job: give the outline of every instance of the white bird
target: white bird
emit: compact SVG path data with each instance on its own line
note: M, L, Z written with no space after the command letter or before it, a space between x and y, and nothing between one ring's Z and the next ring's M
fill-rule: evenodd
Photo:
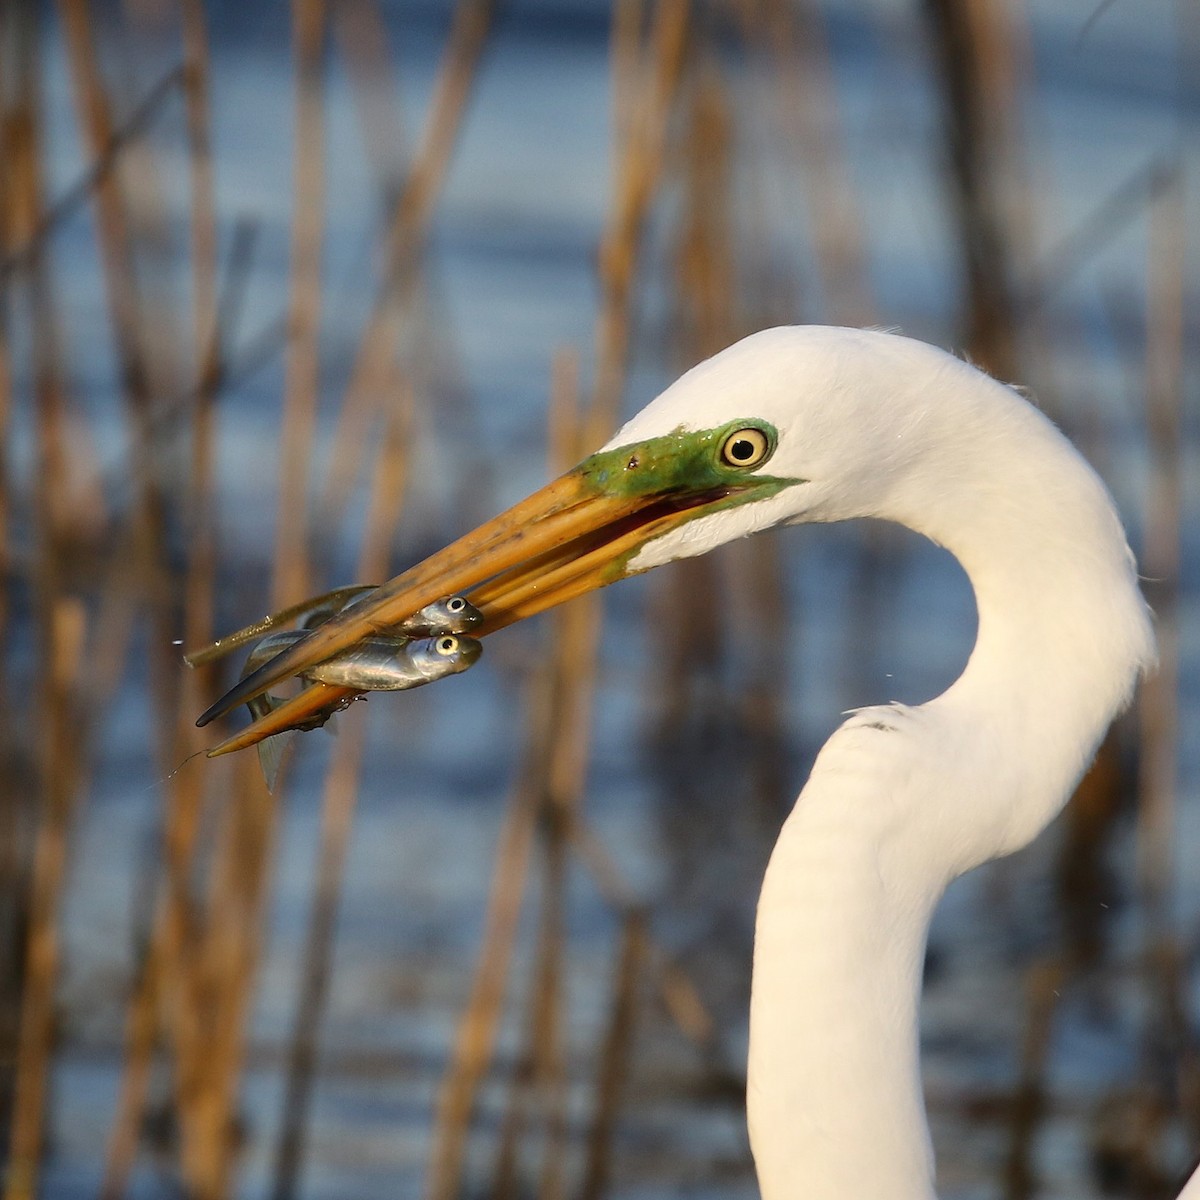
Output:
M978 612L978 638L965 670L949 689L927 704L875 706L854 713L825 744L771 855L758 907L752 990L747 1106L752 1147L763 1200L933 1200L934 1167L920 1084L917 1013L927 929L947 883L973 867L1026 846L1062 809L1108 727L1156 656L1151 623L1117 511L1101 480L1054 425L1015 391L944 351L889 333L801 326L759 332L689 371L579 467L402 576L234 689L204 720L438 597L468 592L492 630L608 582L779 524L881 517L907 526L951 551L971 579ZM261 722L216 748L225 753L281 727ZM1198 1200L1200 1184L1194 1177L1183 1195Z

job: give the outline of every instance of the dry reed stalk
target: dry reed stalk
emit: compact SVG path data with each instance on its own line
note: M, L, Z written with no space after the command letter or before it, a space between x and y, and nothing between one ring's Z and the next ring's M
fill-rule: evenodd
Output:
M168 381L179 378L171 360L180 341L172 325L170 305L155 293L154 255L165 223L160 187L142 142L134 140L97 183L94 193L97 231L106 298L130 430L130 463L134 498L128 519L135 541L135 573L145 589L155 651L150 658L153 711L165 760L171 736L178 670L167 650L173 635L165 526L167 499L156 468L154 440L155 401L173 390ZM95 32L87 0L59 0L58 5L72 83L77 122L92 161L101 161L113 145L117 130L111 98L100 72ZM146 251L142 272L135 269L139 232Z
M1063 954L1073 973L1089 971L1101 963L1107 920L1110 915L1106 901L1111 889L1110 869L1105 857L1113 838L1117 835L1129 792L1128 770L1124 766L1118 739L1110 737L1104 741L1076 797L1063 814L1061 841L1055 856L1055 894L1063 929Z
M0 446L8 446L13 403L12 364L5 322L0 318ZM13 570L13 555L9 534L10 513L12 505L10 478L7 455L0 455L0 577L9 578ZM13 848L16 844L15 829L8 824L15 812L0 795L0 845ZM5 589L0 591L0 637L7 636L9 621L9 597ZM0 253L8 240L4 200L0 197ZM5 115L0 105L0 159L9 153L3 127ZM0 660L0 696L5 692L6 665ZM0 850L0 884L9 874L3 867L5 850ZM7 181L0 172L0 193L5 192ZM0 70L4 62L0 51Z
M545 858L541 921L524 1063L518 1068L504 1124L492 1187L497 1196L519 1194L518 1147L524 1127L525 1092L534 1089L544 1132L538 1195L547 1200L565 1195L567 1139L565 1077L560 1044L564 890L569 848L580 849L629 929L636 926L639 956L653 963L668 1009L685 1030L707 1041L713 1026L689 981L652 942L643 913L631 900L613 865L586 829L579 810L585 781L601 611L598 597L590 597L555 612L553 728L549 736L540 827ZM551 425L551 474L585 454L592 414L574 417L575 361L560 356L555 365ZM597 1186L607 1171L609 1132L619 1101L619 1075L604 1073L588 1157L588 1186ZM618 1020L616 1037L631 1036L630 1029Z
M656 623L654 676L655 767L660 773L665 819L679 821L678 836L671 836L674 876L681 905L707 904L712 932L743 921L744 902L734 893L715 901L695 883L697 858L711 859L714 849L705 823L684 815L713 791L713 734L732 714L739 722L739 771L722 778L739 791L733 819L726 811L714 819L735 821L736 842L728 828L719 843L739 860L776 835L784 779L783 746L776 692L782 692L786 657L778 649L787 644L777 545L764 539L730 545L719 554L678 563L655 584ZM674 247L674 316L681 358L688 364L708 356L735 340L738 332L735 222L733 218L734 126L729 96L716 54L708 47L689 64L687 121L671 161L679 163L683 196L679 237ZM682 967L656 952L653 974L673 1016L710 1057L716 1049L712 1023ZM748 946L743 940L706 936L702 953L739 960L723 976L739 977L748 969ZM741 804L741 788L752 789L758 805Z
M133 266L130 221L124 203L116 169L103 173L95 184L94 197L107 300L127 399L138 436L133 464L140 498L144 501L153 491L152 474L144 457L151 441L147 435L151 396L145 356L141 344L141 308ZM88 0L57 0L73 84L78 123L85 136L93 162L101 159L112 145L115 129L110 101L98 68Z
M573 811L582 788L587 754L590 691L592 687L599 611L594 598L556 612L552 650L536 680L528 709L529 739L525 762L497 857L485 941L471 997L461 1020L455 1055L440 1095L428 1194L438 1200L459 1194L473 1100L492 1052L532 840L540 814L548 863L563 866L562 813ZM533 1078L550 1093L559 1092L561 1075L556 1073L560 975L562 879L549 864L549 885L544 891L537 981L530 1034L551 1039L531 1055ZM552 471L579 458L582 424L577 415L577 368L573 358L559 355L553 372L551 418ZM498 1172L500 1187L505 1187L519 1131L520 1080L501 1145ZM544 1178L550 1188L560 1169L561 1141L552 1124Z
M45 679L40 707L44 732L39 763L42 809L35 840L29 899L29 918L23 992L16 1061L14 1115L4 1200L26 1200L36 1195L54 1017L54 993L59 954L57 925L58 907L65 877L68 832L72 821L79 763L77 757L63 750L70 742L77 713L72 700L83 648L85 616L80 601L53 592L44 596L42 657Z
M731 214L733 127L728 97L713 54L707 53L693 66L686 126L677 153L682 165L685 200L679 240L675 250L675 298L680 341L679 354L683 366L709 357L735 340L734 228ZM703 724L712 704L725 701L705 684L718 674L729 622L721 586L723 577L718 557L705 556L678 563L662 580L658 602L664 619L656 624L664 641L656 667L656 683L661 699L658 721L659 736L677 748L690 719Z
M34 253L43 250L47 240L66 220L87 203L96 189L112 172L125 148L143 135L169 99L184 80L183 65L168 70L149 90L123 123L113 130L101 154L91 161L80 177L46 208L34 227L18 238L11 239L0 251L0 285L7 284L12 274L27 265Z
M194 1060L188 1064L190 1089L180 1110L182 1171L188 1194L203 1200L220 1200L230 1194L237 1143L236 1100L244 1050L245 1029L259 949L277 819L277 801L263 785L253 756L242 756L233 766L234 782L232 802L220 813L208 888L203 940L196 953L197 994L190 998L201 1037Z
M43 683L50 694L45 700L45 710L50 714L45 732L44 765L42 792L45 804L35 843L28 923L27 953L16 1083L17 1115L13 1128L13 1159L23 1165L14 1177L19 1187L35 1173L53 1010L53 991L57 967L57 904L65 881L66 845L80 796L85 793L94 714L105 710L122 675L132 627L133 609L125 589L110 584L102 590L100 610L89 632L83 601L61 592L52 598L49 613L52 665ZM47 581L57 577L58 567L50 564L38 572ZM38 317L43 331L52 331L52 316L46 311ZM61 412L44 422L49 428L60 422ZM48 487L55 484L55 472L47 472ZM58 553L49 549L44 556L49 561ZM120 581L120 567L114 567L113 576ZM87 663L86 678L78 667ZM57 455L54 449L42 462Z
M280 438L279 494L272 607L283 607L300 599L311 590L308 543L309 519L309 483L319 383L319 342L324 195L324 59L326 12L324 0L292 0L295 74L293 176L293 206L289 307L289 339L286 360L285 396Z
M223 1014L210 1015L203 967L201 907L191 900L189 880L200 810L200 786L184 773L172 788L167 820L168 885L144 973L130 1011L130 1051L105 1182L106 1194L119 1194L135 1150L137 1118L141 1108L153 1040L154 1012L160 998L169 1014L168 1025L175 1043L177 1099L184 1151L184 1170L196 1195L217 1195L224 1185L222 1177L228 1157L228 1120L205 1121L208 1114L222 1110L209 1102L212 1095L232 1090L229 1078L213 1083L229 1056L205 1056L203 1050ZM132 227L122 209L119 191L107 199L108 222L102 222L111 291L136 306L136 291L121 273L132 264ZM216 384L218 355L211 345L215 323L211 263L207 268L198 261L195 267L199 279L208 271L208 296L197 298L195 318L198 336L211 344L197 346L194 357L202 377L195 393L203 405ZM134 378L127 377L139 462L151 461L154 417L149 411L149 363L141 362ZM141 556L151 582L156 572L160 500L144 485L135 524ZM93 108L93 139L103 135L107 110L102 87L86 61L80 61L80 90ZM203 596L201 618L190 618L193 627L211 626L211 583L203 583L212 573L211 559L193 565L189 596ZM213 231L211 197L197 199L197 221L208 229L196 235L198 257L212 253ZM165 724L164 757L175 766L173 751L195 744L189 721L182 728ZM90 35L85 15L74 10L76 57L83 60ZM125 331L123 361L140 352L137 330ZM199 692L184 688L183 712L194 712ZM207 473L203 430L199 438L197 476ZM178 664L170 661L166 693L174 698ZM193 479L192 497L205 501L207 480ZM155 710L167 714L173 705L160 703ZM162 635L156 643L165 648L169 639ZM196 136L195 105L190 130ZM235 789L242 794L246 786L243 778Z
M548 659L530 680L525 704L527 748L521 774L512 792L497 846L479 959L467 1004L462 1012L452 1056L437 1097L434 1140L425 1194L432 1200L450 1200L459 1194L469 1123L476 1093L492 1054L536 828L548 750L545 733L553 721L553 663Z
M1021 1050L1020 1075L1010 1106L1009 1144L1003 1174L1005 1200L1028 1200L1037 1194L1038 1183L1033 1163L1036 1134L1044 1118L1046 1085L1045 1080L1054 1017L1075 965L1053 959L1041 959L1026 971L1027 1018Z
M527 1103L533 1083L534 1067L527 1055L527 1046L512 1071L507 1108L501 1122L495 1163L488 1185L488 1193L492 1200L514 1200L522 1194L520 1152L525 1132Z
M644 917L637 912L626 917L622 927L609 1020L598 1053L598 1074L582 1184L580 1188L580 1200L599 1200L608 1191L611 1174L612 1144L617 1112L629 1070L647 950Z
M612 61L617 163L610 213L599 255L601 306L595 333L596 377L594 402L589 415L587 441L593 444L604 438L616 419L628 361L634 287L646 223L671 155L671 116L684 85L688 54L691 12L687 1L664 0L655 6L646 47L641 44L642 10L633 4L618 5L613 16ZM701 642L716 647L712 606L697 606L695 596L712 595L713 562L697 559L679 565L665 580L666 604L672 608L666 643L655 657L660 667L667 657L677 664L659 672L659 685L676 698L676 714L683 714L684 679L697 660L685 650ZM685 161L691 169L688 181L726 175L727 117L718 86L703 82L690 91L693 102ZM707 252L701 212L712 212L713 196L690 206L691 219L681 255L683 275L699 283L695 324L702 337L712 335L712 323L731 316L723 300L728 289L703 286L717 277L728 260ZM687 604L672 604L673 589L687 588L690 595ZM601 1142L594 1142L588 1171L598 1170ZM716 220L720 224L721 198L715 198ZM706 137L715 137L716 146L700 145ZM706 155L719 161L710 173ZM691 637L697 621L704 631Z
M1137 822L1137 884L1145 921L1144 946L1147 993L1152 997L1146 1040L1151 1069L1180 1098L1192 1140L1200 1129L1200 1069L1188 1011L1183 953L1171 915L1175 875L1174 859L1180 653L1179 606L1184 498L1184 461L1185 265L1187 261L1186 177L1182 171L1151 211L1147 290L1146 413L1150 466L1142 562L1148 596L1157 615L1159 670L1143 683L1138 716L1141 736Z
M683 210L678 239L673 248L674 321L680 366L704 359L733 340L734 311L733 231L730 208L732 129L731 116L718 66L708 47L688 55L685 122L670 159L679 164L683 189ZM668 819L692 798L685 793L708 784L711 764L698 750L711 739L715 711L729 706L720 668L728 645L729 623L722 588L724 577L718 555L685 559L654 580L656 647L652 668L655 686L648 690L656 699L654 742L661 752L654 767L663 772L662 785ZM689 857L693 839L672 837L674 882L684 893L684 904L694 900L685 881L694 875Z
M1108 907L1103 898L1108 894L1105 853L1123 806L1126 782L1116 738L1108 736L1064 815L1062 839L1056 855L1056 898L1062 926L1062 948L1034 961L1025 971L1026 1011L1019 1076L1009 1108L1008 1143L1003 1175L1006 1200L1021 1200L1036 1195L1039 1186L1035 1168L1036 1138L1046 1111L1046 1095L1054 1019L1070 987L1098 963L1102 950L1103 923Z
M204 1092L204 1077L212 1062L207 1055L207 1044L213 1017L213 987L206 973L205 914L202 899L196 896L191 882L204 814L201 794L196 790L179 788L172 791L164 831L166 878L161 907L145 969L150 1001L160 1003L174 1056L174 1101L179 1130L181 1173L189 1189L201 1195L206 1151L196 1143L205 1137L194 1110ZM230 802L238 805L243 798L235 793ZM229 773L236 779L237 765Z
M344 725L325 779L317 870L288 1054L280 1133L276 1149L271 1194L274 1200L289 1200L298 1194L303 1167L312 1093L319 1061L319 1029L327 997L344 863L356 803L367 729L364 713Z
M185 589L185 644L199 645L212 634L216 553L212 500L214 420L212 414L221 373L222 347L217 288L217 244L215 190L211 148L209 44L202 0L181 0L180 16L184 53L186 119L191 189L191 257L193 292L193 356L196 386L192 417L192 447L188 531L189 567Z
M505 856L517 866L516 833L521 835L519 870L522 882L528 865L529 841L539 815L547 868L530 1024L530 1082L538 1086L547 1116L547 1134L541 1188L550 1195L561 1190L564 1129L561 1120L562 1070L558 1038L560 1011L562 928L566 855L565 831L571 823L584 787L600 613L598 599L592 596L554 613L554 632L546 668L529 707L530 740L520 786L497 864L485 944L472 997L462 1019L455 1059L443 1086L429 1193L436 1198L454 1196L459 1190L473 1099L491 1054L502 998L503 974L510 952L521 899L516 870L509 870L507 889L498 894ZM580 458L588 420L578 415L577 363L572 355L558 355L554 365L550 414L551 471L558 470ZM498 1179L500 1188L510 1187L521 1123L522 1079L517 1080L499 1153ZM494 951L492 926L502 924L506 942ZM518 801L531 807L518 827Z
M524 1049L511 1082L510 1095L490 1187L495 1200L523 1195L520 1171L520 1148L525 1130L527 1099L534 1105L534 1120L543 1130L542 1166L536 1193L541 1200L557 1200L564 1195L567 1145L565 1067L562 1049L562 967L566 942L564 913L567 872L567 845L560 826L554 819L550 805L542 815L542 858L541 907L532 985L529 995Z
M32 699L36 725L36 800L30 815L35 825L26 906L24 955L5 1200L27 1200L36 1194L42 1142L59 948L57 929L58 905L65 877L67 838L73 815L80 763L74 735L79 713L73 698L85 633L85 613L79 601L66 594L63 572L63 545L70 515L66 505L71 474L67 437L66 399L58 372L60 345L48 279L40 253L34 253L28 275L28 304L31 317L36 441L33 586L40 668ZM10 232L27 233L42 213L39 32L35 6L29 3L4 17L15 63L14 114L16 125L8 147L16 153L8 164Z
M111 1134L102 1193L107 1200L123 1195L134 1159L156 1033L161 1019L174 1055L175 1110L180 1129L181 1170L193 1194L209 1197L219 1192L211 1162L229 1148L225 1129L213 1129L213 1120L202 1111L205 1100L219 1087L211 1082L221 1063L211 1052L220 1006L231 1002L227 981L213 978L211 940L224 914L209 912L192 887L204 813L202 779L237 808L250 805L257 779L238 764L216 767L198 762L182 768L169 788L164 823L165 867L163 885L141 972L128 1008L125 1069L117 1114Z
M823 289L825 314L836 324L867 325L874 323L876 308L869 280L864 225L844 154L835 80L822 18L817 5L786 0L765 0L750 33L774 63L777 86L777 114L783 141L795 148L801 185L807 198L812 244Z
M422 137L403 189L395 205L384 245L382 283L356 354L334 433L328 473L321 493L320 508L328 523L336 527L358 475L355 449L367 440L371 424L395 382L397 346L414 344L406 335L405 322L419 290L420 254L446 174L491 25L495 0L458 0Z
M209 127L209 55L204 13L200 0L184 0L180 13L184 51L183 76L191 184L192 341L195 384L191 390L192 442L187 516L189 559L184 586L184 641L200 645L212 631L216 552L212 505L213 405L221 374L221 346L216 285L216 219ZM163 972L187 970L177 953L166 954L162 917L152 931L147 956L127 1008L125 1067L109 1142L101 1193L105 1200L123 1196L136 1155L140 1122L145 1104L157 1031ZM178 772L168 785L167 826L175 830L176 853L167 857L174 868L173 892L182 904L194 851L196 814L200 811L205 773L194 768ZM172 763L179 763L203 745L191 716L212 697L211 672L186 673L179 694L175 731L169 753ZM181 839L176 815L190 813Z
M561 1043L562 974L569 830L577 816L585 779L600 613L598 598L592 596L553 613L554 727L549 731L539 826L543 863L540 922L522 1059L514 1076L492 1184L497 1196L519 1193L518 1147L523 1131L526 1094L532 1090L545 1134L538 1195L548 1198L562 1196L565 1185L565 1082ZM554 357L549 416L549 473L556 476L584 455L585 418L580 414L578 355L564 350Z
M253 982L277 811L275 802L257 778L255 764L243 762L234 766L235 798L220 815L206 904L189 903L185 884L196 845L198 792L181 798L170 829L175 845L161 942L167 961L161 978L172 983L165 997L175 1038L182 1170L188 1189L203 1200L215 1200L229 1193L232 1176L237 1085L241 1070L246 1014ZM308 469L316 410L324 153L322 76L325 12L322 0L295 0L293 15L296 91L295 205L292 228L289 321L274 586L280 604L308 589L307 518ZM201 443L198 469L209 468L209 450ZM220 352L203 362L210 374ZM201 46L193 25L192 45ZM202 420L201 438L210 435Z
M630 145L636 136L640 91L642 25L645 18L646 0L614 0L609 48L611 83L610 94L611 118L614 146Z
M28 841L28 802L20 797L29 790L16 760L15 739L11 731L0 744L0 945L0 1073L0 1130L8 1130L11 1121L12 1071L19 1024L24 922L23 903ZM5 256L16 240L19 220L15 198L14 164L23 155L19 98L9 81L18 76L15 22L12 13L0 12L0 256ZM0 311L0 446L7 447L13 408L12 365L9 341L8 297L4 297L5 305ZM8 528L12 503L7 453L0 455L0 569L7 579L13 567ZM0 591L0 636L9 636L9 596L7 589ZM0 662L0 699L8 696L7 663ZM5 726L10 726L5 704Z
M598 256L601 307L595 331L595 387L584 444L592 446L602 443L616 423L626 373L632 317L631 301L645 225L664 170L669 118L680 86L691 11L690 0L660 0L654 9L646 47L632 45L640 38L639 21L630 18L630 9L618 4L614 14L613 88L631 88L628 99L618 98L613 103L618 122L628 128L628 135L617 145L614 190Z
M316 878L288 1061L283 1112L272 1189L273 1200L290 1200L297 1193L303 1162L305 1136L318 1057L318 1034L327 996L346 854L356 805L367 725L362 717L346 723L327 776L322 804L321 830ZM411 387L403 386L390 416L384 448L375 469L357 577L378 580L386 575L390 539L400 515L407 480L414 401Z
M633 292L647 221L665 171L669 148L670 118L682 86L691 15L689 0L662 0L651 10L649 34L643 39L644 7L632 0L614 7L611 49L614 130L616 167L607 223L601 239L598 264L601 304L595 328L595 386L583 440L589 446L603 441L616 422L628 364ZM685 615L694 611L690 603L678 610ZM710 564L701 564L700 572L710 571Z
M100 1200L117 1200L125 1195L130 1174L137 1156L138 1140L150 1079L154 1047L159 1025L157 1002L161 985L158 975L163 958L152 950L147 956L126 1006L125 1029L125 1058L99 1193Z
M687 116L680 152L685 190L684 210L676 252L675 274L676 296L687 361L710 357L729 344L735 334L736 271L734 258L736 235L731 209L733 177L733 120L728 93L716 59L711 53L704 53L691 71Z
M997 63L1008 51L999 33L999 12L992 0L922 0L933 44L936 81L941 94L942 123L966 286L966 343L973 359L1001 379L1018 379L1018 318L1012 274L1011 234L1001 202L998 175L1004 161L1004 92L996 85L1003 72Z
M401 185L406 139L398 89L393 71L388 30L375 0L340 0L332 7L331 24L348 70L368 158L372 161L382 197L390 205Z
M1181 560L1180 537L1183 510L1181 449L1183 444L1182 415L1184 265L1186 258L1183 181L1178 175L1173 186L1151 209L1146 356L1146 420L1150 459L1142 566L1157 618L1160 658L1158 671L1144 683L1141 695L1141 777L1138 830L1138 876L1147 909L1157 920L1174 878L1172 846L1174 822L1178 671L1178 594Z
M106 710L123 674L132 636L136 612L136 574L138 550L134 533L128 529L112 555L112 561L101 591L99 609L92 623L83 657L88 669L86 677L81 675L75 683L72 769L74 791L79 796L86 792L95 714Z
M661 998L667 1011L681 1032L698 1046L711 1047L717 1027L688 973L678 965L667 951L656 943L649 929L645 933L650 964L656 974ZM585 866L606 904L625 920L643 910L632 891L624 881L606 848L584 821L577 814L569 830L573 848Z
M164 826L165 867L163 885L140 974L127 1008L125 1065L100 1193L103 1200L115 1200L124 1195L136 1153L156 1037L161 1022L167 1033L174 1056L175 1110L180 1128L183 1174L197 1195L206 1194L190 1180L202 1176L193 1101L204 1092L213 1010L213 995L225 996L205 975L204 914L200 901L192 895L191 879L201 831L203 795L198 783L188 784L188 775L204 780L237 807L248 800L246 774L234 775L235 762L226 765L192 764L182 769L168 792Z
M569 831L579 816L586 778L590 723L602 613L600 597L592 595L555 613L553 640L559 652L561 733L555 742L550 762L541 824L543 856L542 916L531 1001L529 1039L532 1049L532 1079L544 1132L542 1162L537 1191L540 1200L560 1200L565 1195L567 1158L566 1077L562 1037L567 875L569 855ZM581 408L578 355L564 351L556 356L552 377L549 436L551 476L565 470L588 453L586 415Z
M0 12L0 260L7 261L15 246L31 240L39 214L25 210L19 200L24 190L20 184L21 162L33 149L22 102L21 87L12 82L21 78L17 24L21 16L20 6L11 6L7 12ZM0 446L8 446L13 403L13 367L9 336L9 317L6 273L0 269L0 299L7 305L0 313ZM19 806L0 792L0 872L0 882L17 878L16 857L8 866L8 855L15 854L20 841L17 818ZM15 567L10 539L9 520L12 502L8 455L0 456L0 571L6 579ZM6 590L0 593L0 633L8 633L9 597ZM5 664L0 663L0 695L4 694ZM0 1085L0 1108L4 1091ZM6 943L15 947L15 937ZM0 995L0 1013L3 1009L3 999Z
M735 300L737 293L737 231L734 217L735 125L729 93L716 56L710 51L700 66L694 88L683 159L686 203L676 276L677 299L688 334L685 357L689 362L711 356L735 340L742 330ZM778 760L781 743L776 697L784 691L781 673L784 661L777 648L786 644L782 576L778 561L778 543L771 538L734 543L723 556L726 603L714 638L730 625L740 626L751 635L744 691L734 705L743 711L758 752L749 755L757 780L756 793L767 796L772 814L778 802L781 768ZM842 257L852 291L865 285L865 271L858 284L857 252ZM848 229L855 219L852 205L842 215ZM851 238L829 238L830 243L850 245ZM702 648L692 644L691 653L702 660Z

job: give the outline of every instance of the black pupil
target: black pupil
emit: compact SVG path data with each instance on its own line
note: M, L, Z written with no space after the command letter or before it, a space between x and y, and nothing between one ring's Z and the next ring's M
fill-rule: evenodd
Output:
M451 611L458 612L463 606L463 601L460 599L455 599L451 601L449 606Z
M445 651L449 651L453 649L453 640L448 638L443 640L442 645L442 649Z
M741 438L734 441L730 447L730 457L735 460L741 462L745 462L754 456L755 452L755 444L748 439Z

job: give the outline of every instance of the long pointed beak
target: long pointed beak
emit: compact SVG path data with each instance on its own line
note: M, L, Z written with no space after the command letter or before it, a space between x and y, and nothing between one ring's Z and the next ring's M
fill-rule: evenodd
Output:
M464 595L484 614L484 624L473 636L482 636L629 575L629 562L641 546L695 516L773 490L787 481L704 470L684 475L676 464L693 456L681 455L678 436L597 454L434 555L378 588L370 598L335 616L239 682L200 717L196 724L204 726L280 681L330 657L367 636L383 632L426 605L452 594ZM238 750L347 700L356 693L316 684L209 751L210 756ZM713 435L690 435L703 443L704 452Z

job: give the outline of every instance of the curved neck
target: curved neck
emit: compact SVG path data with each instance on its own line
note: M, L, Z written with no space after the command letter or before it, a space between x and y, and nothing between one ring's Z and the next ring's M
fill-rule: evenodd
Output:
M1122 532L1107 492L1071 447L1038 413L1012 415L1018 398L992 384L1010 398L997 400L1003 420L971 440L940 438L889 498L888 515L940 542L960 559L975 591L979 616L978 641L963 675L946 693L922 707L868 709L853 716L826 744L773 852L759 903L752 996L748 1110L763 1200L933 1200L933 1172L920 1086L917 1022L921 970L930 915L949 880L985 860L1013 851L1036 835L1062 807L1111 719L1152 655L1152 636ZM941 444L950 444L953 456L938 458Z
M941 889L928 885L898 901L903 890L882 876L872 846L876 835L869 819L860 823L834 803L806 790L784 827L769 864L758 909L751 1008L747 1109L751 1141L763 1200L933 1200L933 1168L921 1092L918 1055L917 1010L927 927Z

